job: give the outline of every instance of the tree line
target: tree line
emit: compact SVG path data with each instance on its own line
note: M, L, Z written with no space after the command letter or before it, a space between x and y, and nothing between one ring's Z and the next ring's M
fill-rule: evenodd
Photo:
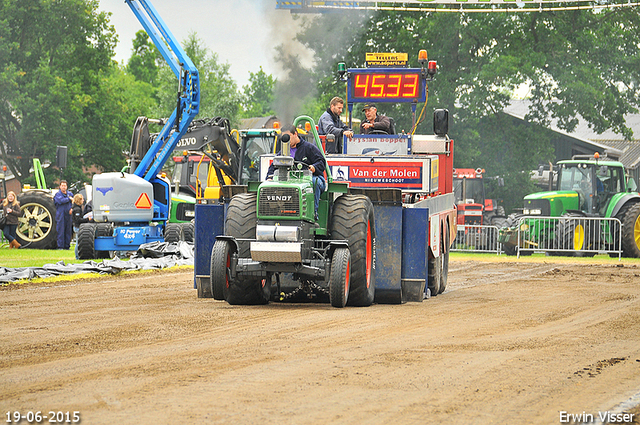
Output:
M597 132L612 129L630 139L634 136L624 123L624 114L637 113L640 100L640 13L636 7L610 9L519 13L417 13L393 11L367 12L354 11L297 17L297 40L314 52L315 65L306 69L295 56L274 45L283 68L289 69L289 78L278 80L260 69L250 73L249 84L239 89L228 68L193 32L182 44L200 72L202 97L200 117L224 116L237 125L240 118L275 114L287 120L304 113L317 119L334 95L345 97L345 85L336 72L339 61L350 67L363 67L366 52L408 52L411 67L418 67L417 50L428 49L430 59L438 60L438 76L429 86L428 105L417 105L420 121L416 133L431 134L431 112L438 107L450 110L450 136L456 140L454 167L485 168L488 174L503 176L506 185L495 189L493 196L505 199L507 207L520 204L523 195L534 190L527 173L555 156L544 126L553 119L561 129L572 131L580 114ZM66 180L89 180L82 167L110 171L122 169L135 117L143 115L156 118L168 116L175 106L176 78L142 30L132 39L132 55L124 66L113 60L117 36L107 13L100 11L98 0L21 1L6 0L0 4L0 157L21 181L28 181L32 157L53 162L57 145L68 146L69 157ZM527 118L541 127L525 126L510 119L501 112L517 90L526 86L532 107ZM397 130L410 130L414 119L407 105L380 105L378 110L395 118Z

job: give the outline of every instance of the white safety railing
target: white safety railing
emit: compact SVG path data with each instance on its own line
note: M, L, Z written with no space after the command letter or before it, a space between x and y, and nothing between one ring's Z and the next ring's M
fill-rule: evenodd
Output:
M474 225L459 225L457 227L457 233L454 245L451 251L480 252L489 252L499 254L502 252L501 245L498 241L499 233L499 228L496 226Z
M526 255L535 252L544 252L555 255L593 256L597 254L617 254L621 259L622 249L622 226L620 220L616 218L582 217L558 217L524 216L519 218L515 227L517 231L517 256Z

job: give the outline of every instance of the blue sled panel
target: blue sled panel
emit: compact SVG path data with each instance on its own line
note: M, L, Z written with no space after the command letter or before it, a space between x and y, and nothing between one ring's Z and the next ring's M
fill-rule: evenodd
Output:
M194 286L198 291L198 298L209 298L214 296L202 288L210 288L210 264L211 252L217 236L224 234L224 217L225 209L223 204L195 204L195 254L194 269Z
M403 233L402 264L402 289L403 301L413 301L420 302L424 299L425 287L428 275L428 253L429 231L429 208L403 208L402 233Z
M375 227L376 233L376 256L374 274L376 288L375 297L375 303L393 303L398 304L402 302L401 271L402 246L403 234L403 209L401 205L374 204Z

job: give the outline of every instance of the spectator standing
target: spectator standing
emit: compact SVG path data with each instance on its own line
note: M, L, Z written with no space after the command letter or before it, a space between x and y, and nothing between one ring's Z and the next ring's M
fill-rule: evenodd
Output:
M330 104L326 111L320 116L318 123L318 131L319 135L324 135L333 134L335 137L335 143L326 143L325 146L326 153L342 153L343 135L350 139L353 137L354 133L347 125L343 123L340 117L344 107L344 102L342 98L338 97L331 98Z
M17 200L16 195L13 191L9 191L6 197L2 203L2 207L6 218L6 223L2 233L9 242L10 248L20 248L21 244L17 240L17 229L19 222L19 218L22 214L19 202Z
M72 217L73 229L74 233L77 233L81 224L90 222L89 218L85 218L85 214L89 213L87 206L84 205L84 199L83 195L78 193L79 194L74 195L72 208L73 212Z
M54 197L54 203L56 207L56 219L57 241L57 249L69 249L72 235L72 219L73 211L72 207L73 195L68 189L66 180L62 180L59 186L59 190Z

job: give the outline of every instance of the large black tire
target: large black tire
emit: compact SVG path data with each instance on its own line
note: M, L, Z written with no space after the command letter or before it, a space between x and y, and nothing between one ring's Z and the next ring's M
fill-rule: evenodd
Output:
M341 195L334 203L330 224L330 235L333 240L347 240L351 257L350 289L348 299L348 304L354 306L369 306L373 303L375 295L375 283L373 279L373 264L375 257L375 228L373 206L370 199L363 195Z
M56 214L56 208L52 196L45 192L31 191L21 193L18 197L22 212L17 230L17 237L18 241L24 248L41 249L55 249L57 246L57 235L55 218Z
M622 243L623 255L627 257L640 258L640 203L636 203L636 204L627 209L621 221L623 223L622 236Z
M95 237L101 237L105 236L109 237L113 236L113 227L112 223L97 223L95 230ZM111 258L111 251L96 251L95 254L96 258L101 259Z
M228 293L226 295L226 301L232 305L259 305L268 304L271 294L271 279L269 278L260 280L253 278L245 278L241 279L229 279Z
M555 232L555 238L554 245L569 249L574 249L575 252L562 251L562 255L581 257L592 257L597 253L593 252L580 252L580 251L592 248L596 241L589 240L594 233L590 227L591 222L583 220L579 221L583 216L578 214L570 213L566 213L558 221Z
M193 243L195 238L195 228L194 224L190 222L185 222L187 223L181 223L182 229L183 229L184 241L188 242Z
M329 280L330 296L330 302L333 307L341 308L345 307L348 299L350 286L350 263L351 261L349 249L345 248L337 248L333 253Z
M225 224L225 234L233 237L237 239L256 239L257 211L257 193L244 193L233 196L228 206ZM250 255L250 245L246 243L239 243L239 258L248 258Z
M77 259L93 259L97 258L94 244L95 240L96 228L96 223L84 223L81 224L77 233Z
M440 293L442 272L443 270L443 254L435 258L428 258L428 276L427 285L430 292L431 296L436 296Z
M231 278L230 273L231 257L234 251L233 246L230 242L222 240L216 240L212 249L210 267L210 281L211 288L206 288L213 294L213 298L217 300L225 300L228 295Z
M447 231L443 238L444 243L443 252L447 253L443 254L441 278L440 283L439 293L443 293L445 291L448 281L449 256L450 251L449 232L449 227L447 224Z
M181 223L168 223L165 225L164 236L164 242L175 243L185 240L184 232Z

